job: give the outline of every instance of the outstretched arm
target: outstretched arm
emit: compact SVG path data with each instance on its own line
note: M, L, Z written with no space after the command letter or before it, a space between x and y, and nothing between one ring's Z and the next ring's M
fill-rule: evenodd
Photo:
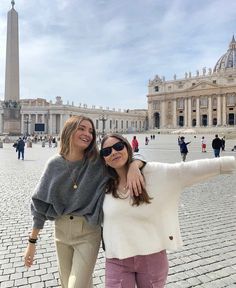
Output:
M191 161L183 163L180 163L180 167L179 165L180 171L180 178L184 187L193 185L194 184L204 181L218 175L232 173L236 168L236 161L234 157L232 156L226 156L224 157L217 158L211 159L203 159Z

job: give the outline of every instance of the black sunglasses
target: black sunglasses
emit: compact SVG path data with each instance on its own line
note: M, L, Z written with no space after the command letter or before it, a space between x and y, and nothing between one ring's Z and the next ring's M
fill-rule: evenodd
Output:
M112 153L112 149L117 150L115 151L120 151L124 149L125 145L125 143L121 141L119 142L118 142L111 146L103 148L100 150L100 154L102 157L106 157L110 155Z

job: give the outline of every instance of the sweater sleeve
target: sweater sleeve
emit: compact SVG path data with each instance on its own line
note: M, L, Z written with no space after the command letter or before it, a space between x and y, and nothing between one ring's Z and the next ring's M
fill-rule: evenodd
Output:
M33 217L33 228L38 229L42 229L46 220L50 218L46 216L52 205L50 202L49 195L48 191L49 191L50 180L52 177L53 170L52 169L52 161L49 161L46 166L36 187L34 192L32 196L31 205L31 213Z
M236 168L236 161L234 157L232 156L225 156L227 157L223 157L211 159L204 159L186 162L180 163L180 167L179 173L180 171L180 177L182 184L183 187L191 186L192 185L206 180L210 178L221 174L225 174L232 173Z
M146 162L146 161L143 155L137 152L138 153L134 153L132 158L133 162L135 160L139 160L143 162L145 166Z

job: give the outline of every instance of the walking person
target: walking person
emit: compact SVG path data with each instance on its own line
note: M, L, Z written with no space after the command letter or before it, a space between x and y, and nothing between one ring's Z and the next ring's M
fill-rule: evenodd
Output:
M133 138L131 144L133 152L139 152L139 144L137 139L136 136L133 136Z
M125 288L134 288L136 283L136 288L148 288L154 287L163 288L166 282L168 271L168 262L166 250L173 251L182 247L182 243L179 225L178 214L178 205L181 193L185 188L223 173L229 173L236 168L236 162L234 157L224 157L216 159L204 159L175 164L152 162L146 164L142 170L145 179L147 190L143 189L143 193L136 197L131 198L127 189L124 189L126 186L128 166L132 158L132 149L129 143L123 136L116 134L112 134L104 137L102 141L100 154L107 168L107 174L111 176L107 183L105 199L103 205L104 216L103 229L103 234L105 246L106 261L105 278L105 288L112 288L120 287Z
M201 140L201 144L202 152L205 153L206 151L206 141L204 136L202 136Z
M96 144L96 134L94 125L91 119L83 116L73 116L66 121L61 134L60 149L59 155L53 156L48 162L32 197L31 206L31 210L33 217L33 227L28 240L28 245L25 252L25 267L31 267L33 263L39 232L44 226L46 220L55 220L55 240L59 271L62 288L83 288L92 287L92 275L98 252L100 246L101 234L102 208L105 192L105 185L108 178L104 174L104 166L99 156ZM137 192L143 184L143 180L138 166L142 166L142 162L137 160L132 162L129 167L129 180L127 184L131 191Z
M16 149L18 153L18 160L20 160L20 156L23 161L24 159L24 155L25 143L24 141L20 136L19 139L18 138Z
M223 136L221 140L222 144L222 148L221 146L222 151L225 151L225 136Z
M188 153L188 151L187 144L188 146L191 142L192 141L188 142L185 142L185 137L183 136L179 137L178 138L178 144L180 148L181 158L182 156L182 161L184 162L186 161L186 157Z
M222 142L220 138L219 139L218 134L216 134L215 137L212 142L212 147L214 151L214 156L216 157L220 157L220 150L222 147Z

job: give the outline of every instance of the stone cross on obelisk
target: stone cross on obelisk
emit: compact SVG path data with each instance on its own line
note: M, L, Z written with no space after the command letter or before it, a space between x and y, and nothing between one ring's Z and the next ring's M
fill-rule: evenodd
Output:
M18 14L14 8L15 1L11 1L12 7L7 16L7 35L6 58L6 62L5 85L4 110L4 132L11 135L15 135L20 134L20 106L19 99L20 101L19 90L19 50L18 27Z

